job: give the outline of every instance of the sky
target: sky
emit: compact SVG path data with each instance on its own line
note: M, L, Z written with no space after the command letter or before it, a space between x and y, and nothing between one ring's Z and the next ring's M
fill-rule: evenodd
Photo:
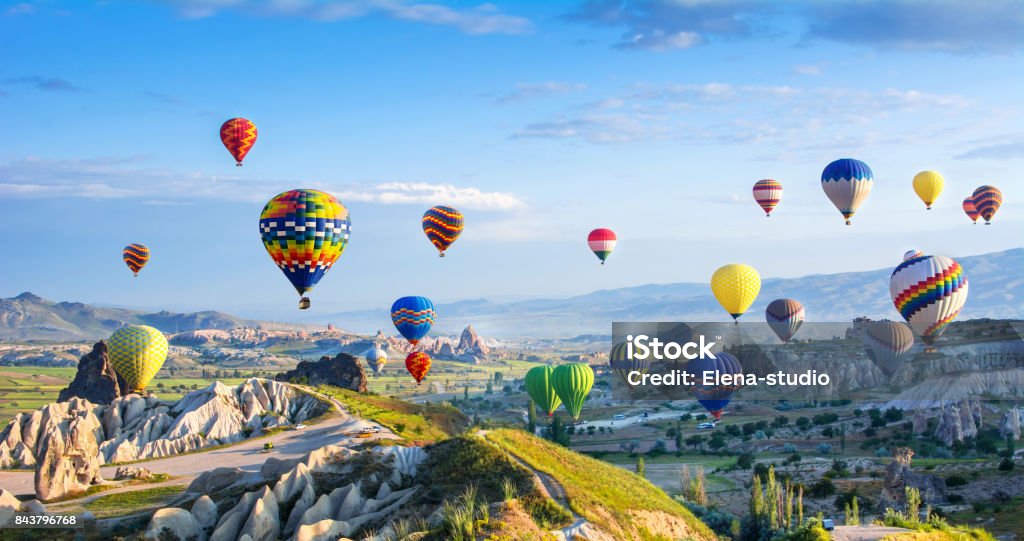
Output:
M31 291L46 298L152 309L214 309L281 321L298 317L295 292L262 248L256 224L264 202L290 188L316 188L335 194L351 212L352 235L345 253L313 292L309 318L346 310L387 309L397 296L424 295L440 302L486 297L494 300L575 294L647 283L706 282L716 267L733 262L750 263L767 279L892 267L909 248L956 257L1021 247L1024 149L1024 4L1017 1L844 0L795 2L674 0L448 3L401 0L197 0L0 2L0 297ZM875 172L875 189L847 227L820 187L821 169L839 156L863 159ZM420 216L436 203L455 206L465 214L466 230L442 260L421 232ZM218 140L220 123L238 115L256 122L260 137L239 169ZM961 200L981 184L998 185L1006 200L992 226L972 226L960 209ZM940 170L947 188L929 212L910 188L916 171ZM783 182L784 198L768 220L754 202L749 189L761 177ZM586 248L586 234L596 226L615 229L620 243L604 267ZM123 245L146 243L154 255L135 280L119 257Z

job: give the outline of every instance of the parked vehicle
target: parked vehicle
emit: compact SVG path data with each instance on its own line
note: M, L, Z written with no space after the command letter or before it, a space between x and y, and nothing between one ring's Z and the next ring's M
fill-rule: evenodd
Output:
M705 423L701 423L696 426L697 429L712 429L716 427L715 423L707 422L703 422Z

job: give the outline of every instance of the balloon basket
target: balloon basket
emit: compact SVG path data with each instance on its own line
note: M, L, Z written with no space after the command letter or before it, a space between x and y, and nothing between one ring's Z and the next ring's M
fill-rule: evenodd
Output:
M241 167L244 165L240 162L237 162L236 165L236 167Z
M441 256L441 258L445 257L445 255L442 251L439 255L440 258Z
M298 306L300 310L305 310L309 308L311 304L310 298L306 297L302 297L299 302Z

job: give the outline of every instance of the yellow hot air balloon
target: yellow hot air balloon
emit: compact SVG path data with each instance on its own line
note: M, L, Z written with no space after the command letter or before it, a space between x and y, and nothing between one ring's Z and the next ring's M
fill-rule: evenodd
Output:
M109 360L115 370L128 384L133 392L141 393L157 373L165 361L168 350L168 343L162 332L152 327L140 325L133 325L120 328L112 334L107 344Z
M930 210L932 205L942 192L944 185L944 179L941 174L935 171L922 171L915 175L913 179L913 186L914 190L921 200L926 204L926 208Z
M725 310L736 320L748 309L758 296L761 284L760 276L754 268L744 264L728 264L716 270L711 279L711 288L715 297Z

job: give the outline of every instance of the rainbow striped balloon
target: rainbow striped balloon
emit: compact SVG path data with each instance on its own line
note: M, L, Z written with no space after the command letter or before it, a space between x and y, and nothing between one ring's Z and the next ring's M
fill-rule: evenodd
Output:
M977 188L973 193L973 202L977 213L986 221L986 225L989 225L992 219L1000 207L1003 199L1001 191L993 186L985 185Z
M434 206L425 212L422 219L422 227L427 237L439 252L440 257L444 257L445 251L460 235L464 227L464 218L461 212L454 208L446 206Z
M979 217L979 214L975 205L974 202L973 196L963 199L962 207L966 215L971 219L972 223L976 224Z
M416 296L401 297L392 304L391 315L393 322L397 329L411 344L416 345L418 341L427 335L436 319L436 312L432 301L426 297Z
M768 179L764 179L756 182L753 187L753 196L756 201L764 211L768 218L771 212L779 202L781 198L783 189L781 183L775 180Z
M890 278L890 292L896 309L928 346L933 345L945 328L959 313L965 304L968 294L968 282L967 277L959 263L950 258L942 256L923 256L906 260L896 267Z
M132 272L137 276L139 271L146 265L150 257L150 252L146 245L134 243L124 247L122 254L122 258Z

